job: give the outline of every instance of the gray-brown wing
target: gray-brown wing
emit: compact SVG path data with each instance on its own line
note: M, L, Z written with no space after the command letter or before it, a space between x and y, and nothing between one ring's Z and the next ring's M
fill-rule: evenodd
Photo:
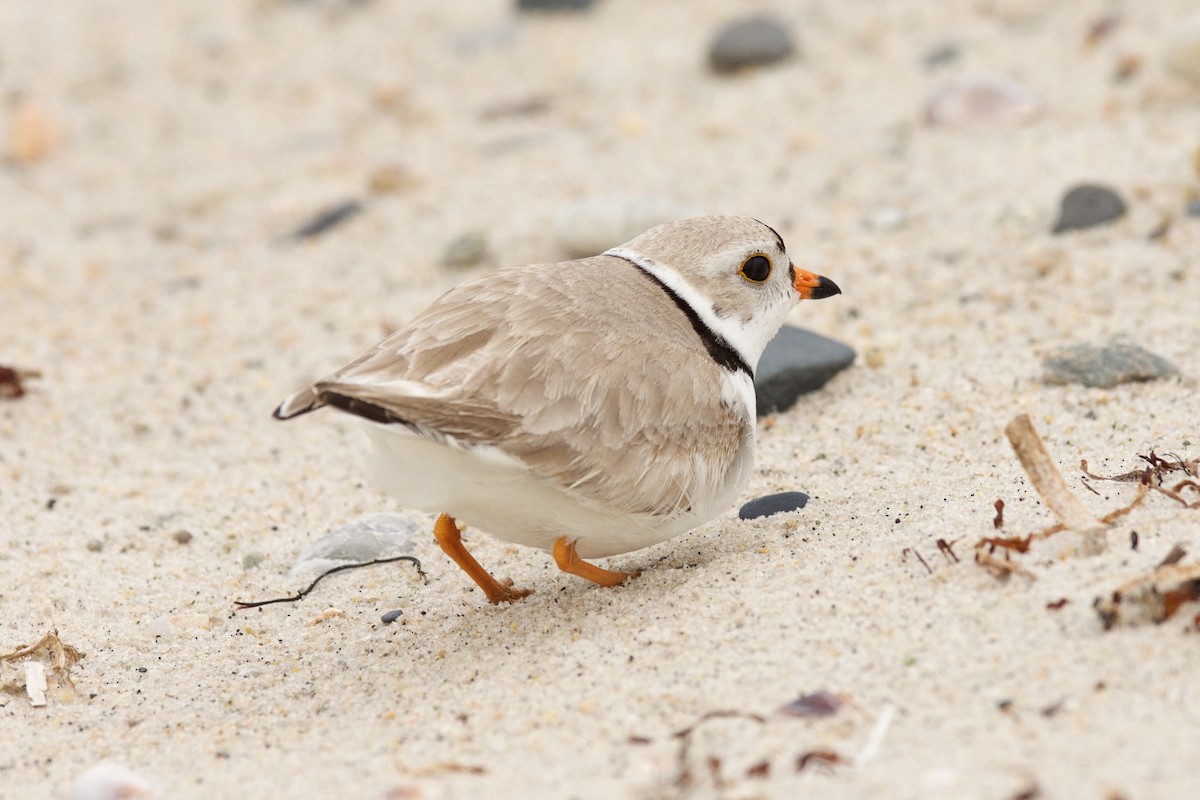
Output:
M750 423L722 396L721 369L710 358L683 313L633 266L618 259L599 257L573 262L496 271L463 285L441 297L408 326L313 388L323 397L333 392L374 404L426 435L449 436L466 445L491 445L525 462L533 472L620 511L666 515L688 508L696 494L707 494L722 483Z

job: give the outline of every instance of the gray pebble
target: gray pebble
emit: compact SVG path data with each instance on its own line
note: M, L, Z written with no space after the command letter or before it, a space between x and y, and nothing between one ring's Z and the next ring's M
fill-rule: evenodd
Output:
M775 19L765 16L751 16L730 23L720 30L712 43L709 54L709 68L718 73L731 73L744 68L777 62L793 54L794 48L789 32L785 26Z
M854 361L855 351L846 345L815 333L791 326L785 325L766 347L756 369L755 384L757 399L757 412L759 416L789 409L801 394L817 390L835 375Z
M396 609L384 613L381 617L381 621L385 624L390 624L400 618L404 613L402 609Z
M1189 202L1186 207L1186 215L1193 217L1200 217L1200 198Z
M952 42L948 42L939 45L930 50L924 55L923 60L925 66L931 69L956 62L961 56L961 51L958 45Z
M342 564L361 563L378 559L410 554L415 548L414 535L425 526L413 517L391 513L367 514L332 531L305 549L290 570L289 575L295 577L302 574L322 572Z
M250 570L258 567L265 559L265 555L258 551L252 551L244 555L242 565L244 570Z
M101 552L104 546L102 541L100 539L92 538L86 544L86 549L91 552Z
M455 269L467 269L477 266L489 257L489 248L486 233L479 231L468 231L459 235L448 244L442 254L440 262L443 266Z
M179 530L171 535L175 542L181 545L185 545L191 542L193 538L193 534L186 530Z
M693 209L666 198L611 195L599 195L570 204L558 213L552 222L552 228L556 241L571 258L579 258L597 255L610 248L623 244L652 227L669 221L695 215Z
M519 10L577 11L587 10L594 4L594 0L518 0L517 5Z
M1089 184L1081 184L1070 189L1062 199L1059 216L1051 232L1056 234L1071 230L1084 229L1104 224L1123 216L1127 210L1124 201L1113 190L1101 185Z
M804 508L810 497L802 492L790 491L764 496L748 502L739 509L739 519L747 520L765 517L780 513L794 511Z
M1095 388L1109 388L1123 383L1152 380L1178 373L1176 367L1165 359L1121 338L1116 338L1101 346L1082 344L1058 348L1043 357L1044 382L1054 384L1078 384Z

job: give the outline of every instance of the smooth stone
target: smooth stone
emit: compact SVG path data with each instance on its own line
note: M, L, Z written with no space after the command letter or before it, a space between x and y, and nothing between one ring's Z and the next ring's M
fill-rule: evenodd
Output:
M1070 189L1062 199L1058 218L1051 231L1056 234L1071 230L1084 229L1101 225L1114 220L1124 215L1127 209L1123 199L1112 190L1104 186L1093 184L1081 184Z
M1176 75L1189 81L1200 82L1200 14L1186 20L1177 27L1169 38L1166 47L1166 62L1169 69Z
M468 269L479 265L489 257L489 248L486 233L479 231L468 231L459 235L448 244L442 254L440 261L441 265L454 269Z
M527 11L531 10L540 11L544 10L553 11L580 11L589 9L594 4L594 0L518 0L517 6L519 10Z
M1193 217L1200 217L1200 199L1193 200L1188 203L1185 209L1187 215Z
M395 609L384 613L381 617L381 621L385 624L391 624L405 614L402 609Z
M951 80L937 89L930 95L925 107L925 120L930 126L953 127L1009 126L1020 124L1035 118L1042 110L1042 100L1031 90L1009 78L1001 76L976 76Z
M748 520L766 517L776 514L794 511L804 508L810 497L802 492L790 491L765 496L749 501L739 509L738 515L740 520Z
M961 50L959 46L952 42L948 42L939 45L926 52L922 59L925 66L929 68L934 68L953 63L959 60L961 56Z
M1079 384L1094 388L1110 388L1123 383L1151 380L1175 374L1179 371L1171 362L1119 336L1100 346L1082 344L1063 347L1046 354L1041 362L1045 371L1043 382L1054 384Z
M333 567L410 554L415 548L414 536L425 525L410 516L392 513L373 513L361 517L330 532L307 547L301 554L290 570L288 575L295 577L302 574L323 572Z
M571 258L579 258L597 255L611 248L623 244L652 227L670 221L695 215L693 210L668 199L625 196L598 196L572 204L559 213L552 222L552 228L556 241Z
M757 414L761 416L790 409L800 395L819 389L836 374L850 365L855 360L855 351L847 345L803 329L785 325L766 347L757 367L755 381L757 400Z
M709 66L716 73L731 73L744 68L769 64L785 59L795 51L788 29L777 20L766 16L751 16L730 23L720 30L714 39L709 52Z

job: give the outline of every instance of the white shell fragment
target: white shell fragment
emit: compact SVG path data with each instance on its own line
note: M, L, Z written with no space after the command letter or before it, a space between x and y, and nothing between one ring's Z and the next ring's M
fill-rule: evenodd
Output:
M943 127L969 127L1017 125L1028 121L1039 115L1042 109L1041 99L1031 90L1009 78L1001 76L978 76L950 81L933 92L926 104L925 119L929 125Z
M24 664L25 674L25 687L32 706L36 707L45 706L47 702L46 697L47 684L44 664L39 661L29 661Z
M564 209L552 223L556 241L571 258L579 258L597 255L626 242L652 227L670 221L697 215L696 211L668 199L618 196L599 196L578 202Z
M412 516L392 513L373 513L361 517L329 533L306 548L289 571L289 576L323 572L333 567L410 554L415 549L414 536L420 529L432 527Z
M70 796L72 800L125 800L129 798L145 798L154 797L156 793L153 786L141 777L122 765L108 762L103 762L87 770L74 783Z

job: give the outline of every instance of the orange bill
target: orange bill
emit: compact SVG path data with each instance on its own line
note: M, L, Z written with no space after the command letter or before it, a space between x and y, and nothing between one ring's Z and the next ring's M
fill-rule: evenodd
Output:
M797 268L794 264L790 264L790 270L792 274L794 287L801 299L821 299L842 293L840 289L831 279Z

